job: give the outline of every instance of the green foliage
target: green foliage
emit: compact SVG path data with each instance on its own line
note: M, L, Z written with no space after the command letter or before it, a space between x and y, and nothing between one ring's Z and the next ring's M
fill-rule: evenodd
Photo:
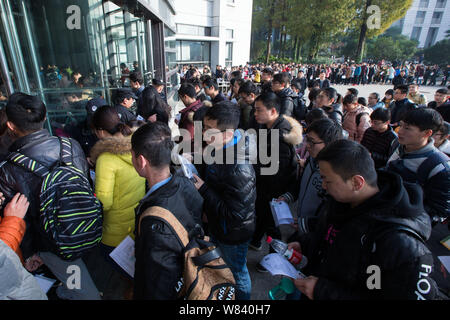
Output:
M409 60L416 54L417 50L418 42L415 40L410 40L404 36L391 37L387 36L381 36L377 38L371 43L368 43L366 57L370 59L378 60L385 59L392 61L399 60Z
M434 64L440 65L441 67L450 64L449 51L450 53L450 39L448 38L438 42L434 45L424 50L424 56L425 62L429 63Z

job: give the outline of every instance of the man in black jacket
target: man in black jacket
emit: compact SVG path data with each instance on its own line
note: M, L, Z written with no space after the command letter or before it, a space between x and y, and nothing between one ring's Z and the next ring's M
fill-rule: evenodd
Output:
M7 160L0 165L0 191L4 194L6 204L18 193L24 194L31 203L25 217L26 231L21 244L21 249L27 270L33 272L44 263L63 284L57 291L57 295L63 299L80 300L84 299L88 300L101 299L98 291L90 276L89 272L81 258L74 261L66 261L60 258L53 252L54 244L48 237L40 223L40 194L42 179L33 173ZM43 102L37 97L15 92L10 98L6 107L7 125L14 142L9 148L9 152L19 152L49 168L53 168L60 159L61 145L60 140L56 137L52 137L47 130L43 128L46 115L46 108ZM73 166L82 171L87 178L89 175L89 167L85 156L79 144L71 138ZM68 276L67 269L70 265L77 265L81 271L81 289L69 290L66 285Z
M400 176L387 172L376 172L368 150L355 142L347 140L339 140L328 146L320 152L317 158L323 180L323 186L332 198L324 208L315 231L301 237L298 242L290 243L289 247L301 251L310 261L302 273L310 276L304 279L298 279L294 281L297 288L309 299L326 300L412 299L416 300L435 299L439 296L436 283L430 276L433 269L433 256L424 243L431 235L431 223L423 208L420 187L403 182Z
M294 105L294 99L297 100L297 94L293 92L291 88L289 88L290 83L289 74L285 72L277 74L273 77L272 86L272 91L277 94L280 99L281 107L280 111L280 115L285 115L289 117L293 117Z
M256 250L261 250L261 240L265 233L276 239L281 239L280 231L275 225L271 212L269 203L280 195L288 191L288 186L295 183L297 171L296 148L302 141L303 128L295 119L280 115L280 100L273 92L260 95L256 100L255 107L255 117L257 122L262 125L261 130L267 130L267 138L263 141L259 141L259 155L266 155L270 159L269 163L265 162L258 163L255 168L257 177L256 226L255 233L249 247ZM263 151L264 146L267 150ZM259 268L262 272L264 269Z
M404 116L407 112L418 108L417 105L410 101L407 97L410 88L406 85L400 85L395 87L394 94L394 98L395 102L392 104L391 115L391 124L395 127L397 127Z
M251 279L246 265L248 246L254 231L255 227L256 176L250 160L250 150L256 150L256 144L255 137L246 135L240 130L236 130L239 122L239 108L230 102L222 102L215 105L207 111L204 119L205 139L212 151L214 162L205 168L203 177L204 181L197 176L195 185L204 199L203 206L208 222L210 233L224 255L224 259L230 267L235 278L237 287L236 296L237 300L250 300L251 294ZM228 156L232 152L233 157Z
M136 209L135 271L134 280L134 299L165 300L173 300L180 298L178 293L180 289L178 285L182 278L182 272L184 268L184 249L173 229L164 221L153 216L141 216L149 210L160 211L168 210L176 217L188 233L201 225L201 219L203 200L191 181L183 176L174 173L170 167L173 144L169 127L165 124L160 122L146 124L137 130L132 137L132 156L133 164L138 174L146 179L150 190L141 201Z
M126 124L132 121L136 120L136 115L132 111L133 106L138 98L130 89L117 89L115 97L115 104L113 108L117 111L122 122Z

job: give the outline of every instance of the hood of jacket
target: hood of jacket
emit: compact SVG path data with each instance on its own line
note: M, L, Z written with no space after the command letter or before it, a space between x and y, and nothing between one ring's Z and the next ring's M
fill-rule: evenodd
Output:
M110 153L116 155L124 161L132 165L132 162L130 157L131 149L132 149L131 142L131 136L127 137L119 137L121 138L116 137L106 138L101 140L97 142L91 150L91 161L95 163L99 156L104 153Z
M285 88L277 94L281 98L285 98L289 97L293 99L293 100L297 98L299 96L290 88Z
M337 208L335 215L332 213L334 219L345 220L355 216L367 215L368 218L377 222L393 224L398 225L412 229L426 241L431 235L431 221L423 206L423 193L419 185L404 182L400 175L391 172L383 171L377 171L378 175L378 186L381 191L357 207L352 209L347 205L341 204L336 202Z
M280 129L282 135L285 142L291 145L295 146L299 144L303 141L303 128L301 124L295 119L291 117L283 115L279 117L279 119L280 123L273 126L274 129ZM288 125L283 125L282 119L285 119Z

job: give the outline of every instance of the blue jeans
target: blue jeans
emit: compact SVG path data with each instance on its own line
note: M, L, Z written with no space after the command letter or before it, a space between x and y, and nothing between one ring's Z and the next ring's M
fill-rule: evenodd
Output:
M236 245L230 245L224 244L214 239L213 242L217 243L224 256L223 257L225 261L230 268L236 281L236 300L250 300L251 296L251 280L247 266L247 257L248 247L249 241L242 244Z

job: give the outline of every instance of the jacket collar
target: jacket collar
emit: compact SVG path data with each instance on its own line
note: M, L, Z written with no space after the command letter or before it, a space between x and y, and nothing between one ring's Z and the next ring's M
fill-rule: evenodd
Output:
M21 149L28 144L29 144L38 140L39 140L51 137L47 129L43 129L38 131L37 131L26 136L22 137L18 139L10 146L8 150L11 152L17 151L17 150Z

